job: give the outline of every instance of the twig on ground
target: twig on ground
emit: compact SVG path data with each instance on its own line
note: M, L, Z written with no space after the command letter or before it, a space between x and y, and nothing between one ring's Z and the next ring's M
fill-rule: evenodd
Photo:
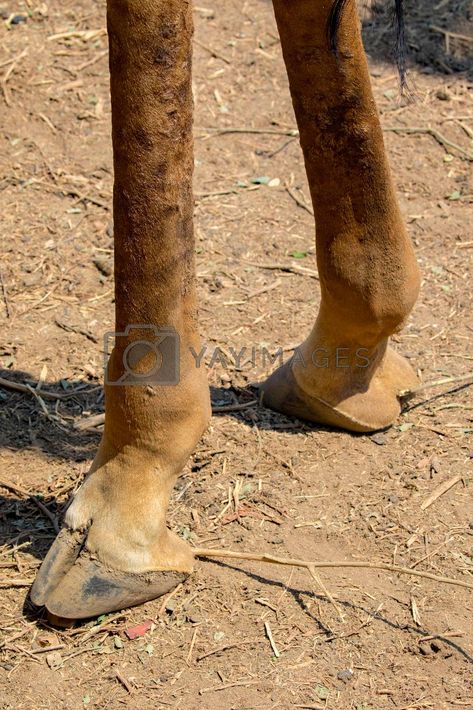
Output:
M296 129L262 129L247 127L230 127L228 128L201 128L195 130L202 130L207 132L207 136L202 136L206 138L206 139L217 136L233 134L244 134L267 135L279 135L293 137L297 137L300 132Z
M314 215L313 209L304 202L299 197L296 193L290 186L286 185L285 188L287 192L290 196L296 203L300 207L308 212L311 216L315 216Z
M43 648L39 648L31 650L29 651L34 655L36 655L50 652L60 650L66 647L66 644L55 644L57 645L48 646Z
M26 55L28 50L25 48L19 55L10 61L10 66L1 80L0 85L2 89L6 105L11 108L11 102L7 85L9 79L20 60Z
M255 399L253 399L245 403L228 405L214 406L212 408L212 413L234 412L238 411L242 411L254 406L259 402Z
M399 393L399 396L404 412L412 411L437 400L438 399L463 390L472 386L473 384L473 378L471 374L470 375L429 383L415 390L410 391L408 390ZM458 382L455 386L421 401L410 405L411 400L420 390L438 386L439 383L444 382Z
M382 570L419 577L436 581L440 583L458 586L473 590L473 583L467 582L416 570L387 563L376 563L365 561L331 561L317 562L288 558L281 558L265 553L250 553L221 549L197 548L193 550L195 557L200 557L211 558L215 557L255 561L279 565L298 567L310 570L311 567L315 569L320 568L358 568Z
M251 292L247 295L247 300L249 300L255 297L263 294L274 289L279 287L281 285L281 281L282 280L278 279L269 285L256 290Z
M83 648L73 652L64 657L62 661L63 665L67 661L84 653L93 652L103 653L104 651L102 646L104 639L107 635L106 633L103 638L95 642L95 645Z
M66 188L63 192L68 195L70 195L77 198L76 203L84 203L87 201L108 211L111 209L109 204L103 200L92 196L88 194L83 194L72 188Z
M450 43L449 41L451 37L458 39L465 42L473 42L473 36L458 33L433 25L429 26L430 31L438 33L444 35L445 39L445 50L448 55L450 52Z
M215 50L201 42L194 37L193 41L195 45L196 45L203 49L209 53L215 58L219 59L226 63L227 65L231 65L231 61L227 57Z
M249 644L266 643L266 641L259 639L255 639L251 640L245 640L228 644L223 645L216 648L210 651L200 655L196 659L196 661L199 662L210 656L233 648L237 648L243 645Z
M320 577L317 573L314 566L307 567L310 574L316 583L322 590L325 594L334 607L341 622L344 624L345 618L341 610L330 592L325 585Z
M88 394L95 391L97 387L90 389L76 389L69 392L59 393L49 392L37 387L38 383L34 383L35 386L34 393L41 396L43 399L58 400L62 400L79 395ZM32 390L33 386L16 382L2 377L0 377L0 387L24 393L33 394Z
M456 119L455 121L462 129L470 139L473 139L473 130L468 126L460 120Z
M12 643L25 635L31 631L31 627L27 627L26 629L20 630L22 631L16 633L12 636L1 641L0 642L0 649L2 649L6 647L9 647Z
M450 148L459 152L467 161L473 161L473 154L469 153L466 149L453 142L448 139L435 129L428 127L400 127L395 126L393 127L383 127L383 132L391 132L399 134L403 133L408 134L424 134L432 136L436 141L446 149Z
M402 399L408 399L422 391L446 384L465 382L471 380L473 384L473 372L470 372L463 375L454 377L443 378L439 380L429 381L414 389L404 390L399 393L399 397Z
M7 319L11 317L11 311L9 303L7 290L4 282L2 274L0 270L0 284L2 288L3 299L5 305Z
M98 338L88 331L77 326L71 325L61 320L56 318L54 323L59 327L67 332L71 332L79 334L85 337L92 342L97 343L99 342Z
M283 271L281 272L291 273L302 276L307 276L319 280L317 272L309 268L293 264L292 265L288 265L276 263L268 263L244 262L247 266L252 266L266 270Z
M96 635L106 630L109 631L114 627L110 627L110 624L120 618L124 618L127 616L122 611L116 614L107 618L99 624L86 631L79 639L79 644L83 644L88 641L91 637Z
M435 549L430 552L414 562L411 566L411 570L416 567L420 564L428 559L430 560L433 557L442 549L446 546L453 541L454 537L450 537L442 543L438 545Z
M8 482L0 480L0 486L10 491L23 498L27 498L33 502L39 509L50 521L56 533L60 532L58 522L56 518L46 506L35 496L23 489Z
M11 580L5 579L0 579L0 588L5 589L17 587L28 587L32 585L34 579L15 579Z
M458 475L444 482L437 487L431 494L421 505L421 509L425 510L433 504L436 500L447 492L455 485L463 479L463 475L459 474Z
M57 129L49 118L43 113L38 113L39 118L41 118L51 130L55 136L58 132Z
M268 159L269 158L273 158L274 157L281 152L292 143L293 143L297 136L291 138L283 143L280 147L273 151L267 154Z
M38 392L39 390L39 385L37 390L33 389L32 387L27 385L28 390L39 404L41 409L43 413L48 419L53 420L57 420L57 417L51 415L45 404L45 403Z
M157 614L157 618L159 618L165 613L166 607L168 603L172 598L182 587L182 583L180 583L166 596L162 602Z
M235 188L229 188L231 189L209 192L195 192L194 197L196 201L210 197L223 196L233 194L238 194L242 191Z
M130 682L117 670L116 673L116 678L127 691L131 695L133 691L133 688Z
M188 654L186 660L187 663L190 664L192 659L192 656L195 644L198 631L198 627L197 626L194 630L191 641Z
M230 682L219 685L200 689L199 692L201 695L208 692L214 692L224 690L235 687L244 687L258 683L260 683L260 680L252 678L253 679L238 681Z
M86 41L90 40L94 40L98 38L107 34L106 28L101 28L94 30L78 30L58 33L51 35L47 36L47 41L54 41L62 39L77 38Z
M83 70L91 66L102 59L103 58L108 55L108 50L104 50L106 51L99 52L96 56L89 60L76 67L75 71L78 72Z
M79 421L74 423L74 429L81 431L95 428L104 424L105 420L105 413L101 413L83 419Z

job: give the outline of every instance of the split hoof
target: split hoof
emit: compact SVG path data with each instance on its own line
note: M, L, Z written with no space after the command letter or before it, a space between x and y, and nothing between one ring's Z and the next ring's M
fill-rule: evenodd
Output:
M110 569L83 548L87 533L63 528L57 537L45 558L30 592L31 601L37 606L45 606L52 624L64 626L70 620L83 619L141 604L167 593L188 577L187 573L166 570L140 573L133 573Z

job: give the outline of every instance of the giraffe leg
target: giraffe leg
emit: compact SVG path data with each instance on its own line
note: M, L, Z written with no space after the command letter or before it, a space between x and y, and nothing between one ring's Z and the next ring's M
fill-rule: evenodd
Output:
M68 619L85 618L146 601L168 591L191 572L193 564L192 550L166 527L166 512L173 485L210 419L210 401L205 372L196 368L189 348L199 349L194 278L194 263L192 175L193 170L191 64L192 10L187 0L108 0L114 170L115 293L117 338L108 367L105 388L106 415L103 437L92 468L65 515L65 524L46 557L30 592L33 603L46 606L51 615Z
M416 300L419 286L419 276L412 246L401 219L385 152L380 124L370 85L368 69L362 44L355 0L347 1L339 32L337 56L328 48L327 25L332 2L321 0L273 0L314 209L316 225L316 247L321 289L320 309L312 331L291 360L273 373L262 386L262 401L273 409L305 419L357 431L371 431L389 426L400 413L399 392L415 383L417 378L407 361L391 349L388 343L389 336L401 329Z

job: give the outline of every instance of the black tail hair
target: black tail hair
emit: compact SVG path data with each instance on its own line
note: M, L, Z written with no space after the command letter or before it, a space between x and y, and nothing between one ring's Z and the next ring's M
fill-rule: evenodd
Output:
M395 57L400 79L401 92L407 87L406 75L406 52L404 12L403 0L394 0L393 17L393 24L395 24L396 30ZM335 54L337 51L337 38L338 30L343 12L349 0L334 0L330 13L327 26L328 40L330 48Z
M401 91L407 88L406 47L405 26L404 9L403 0L395 0L393 15L393 24L395 24L396 30L396 39L395 50L396 62L399 74Z

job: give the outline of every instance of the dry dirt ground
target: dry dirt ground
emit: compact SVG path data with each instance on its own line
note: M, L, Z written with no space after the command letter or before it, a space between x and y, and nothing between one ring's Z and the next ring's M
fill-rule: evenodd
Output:
M391 709L472 707L472 592L467 589L376 570L334 569L321 572L338 609L302 570L238 561L200 561L193 577L172 596L64 631L54 629L24 604L27 588L54 535L53 524L88 467L101 432L76 429L77 423L102 411L102 337L113 323L110 117L103 3L90 0L8 1L2 5L0 72L1 139L0 176L3 258L1 265L2 377L43 391L41 395L1 387L0 638L0 708L264 708ZM171 505L169 524L195 545L322 560L390 562L472 583L473 510L471 505L472 409L468 380L456 379L419 393L393 428L373 436L357 436L291 421L256 406L216 415L177 486ZM202 0L195 9L196 226L202 334L210 355L217 345L226 358L208 364L214 405L243 404L254 398L248 385L271 370L261 357L263 347L289 355L313 321L319 298L308 192L270 3L266 0ZM415 104L399 101L396 71L386 51L392 42L383 4L363 14L371 72L401 204L423 273L422 295L396 346L412 360L424 382L461 378L473 370L471 310L473 106L468 71L473 43L469 3L412 3L408 36ZM428 507L421 505L445 482L456 483ZM146 621L149 631L131 641L126 631ZM247 354L235 365L230 351L247 346Z

